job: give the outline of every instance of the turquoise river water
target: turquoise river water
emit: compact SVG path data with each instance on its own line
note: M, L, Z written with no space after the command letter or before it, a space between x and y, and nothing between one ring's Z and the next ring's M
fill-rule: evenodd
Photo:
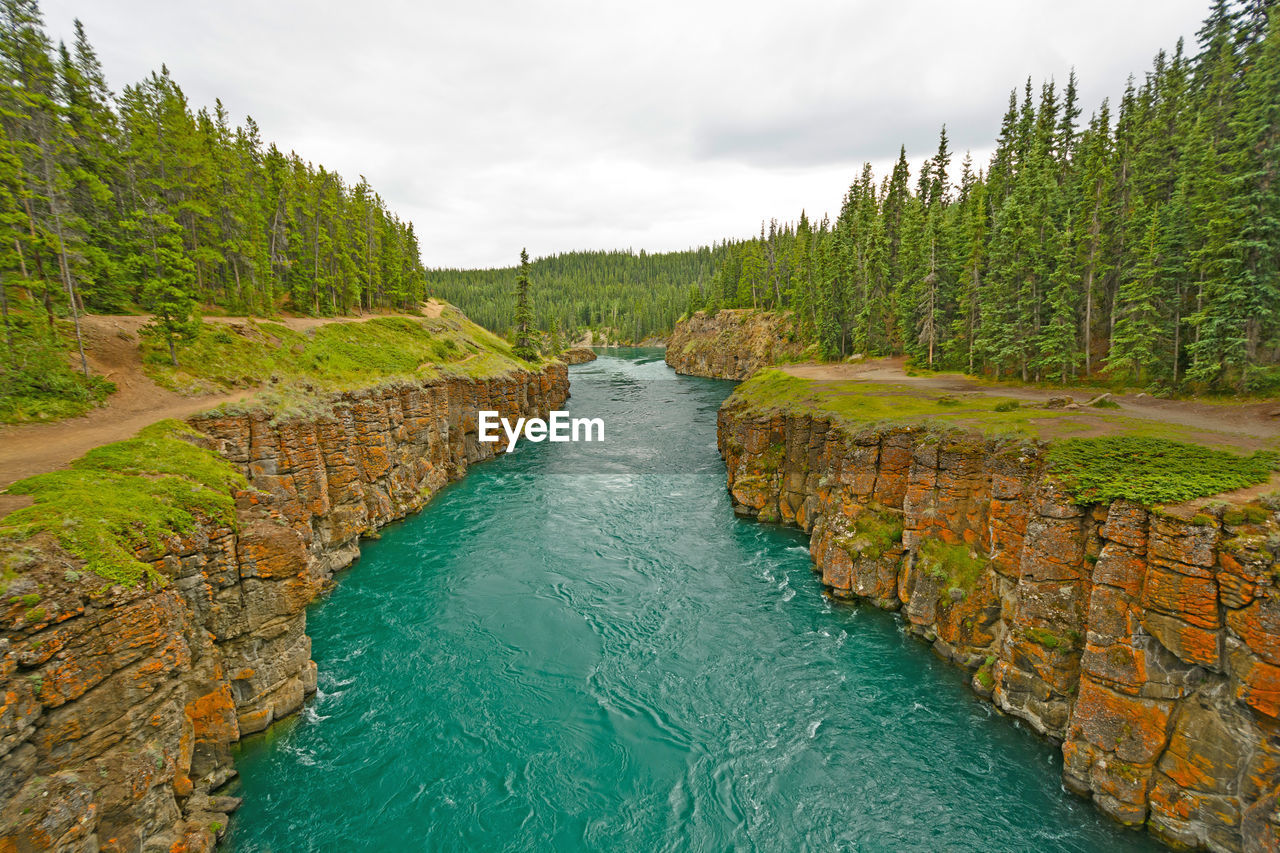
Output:
M622 350L572 370L571 413L605 419L605 445L525 443L509 456L477 466L416 516L389 528L308 614L320 690L302 714L239 747L237 793L246 799L231 824L228 847L236 851L614 850L622 851L849 850L1133 851L1159 849L1145 836L1120 829L1061 787L1059 750L976 698L964 674L903 633L894 614L828 601L813 573L802 533L734 518L715 444L715 414L731 383L675 377L656 350Z

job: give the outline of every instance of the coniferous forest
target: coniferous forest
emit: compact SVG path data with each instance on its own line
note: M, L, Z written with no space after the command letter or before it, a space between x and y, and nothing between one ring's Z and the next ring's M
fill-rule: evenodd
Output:
M570 252L537 259L530 266L534 326L546 330L560 330L571 334L586 329L612 331L611 338L635 342L669 332L677 319L689 309L690 289L696 294L710 288L718 269L732 253L728 243L676 252L586 251ZM516 267L478 270L434 269L427 271L429 291L456 305L480 324L499 331L511 328L516 308Z
M908 354L920 366L1031 380L1108 379L1167 389L1270 392L1280 388L1280 43L1275 0L1216 0L1194 43L1159 54L1147 74L1085 118L1073 73L1064 84L1027 82L1011 93L993 157L982 165L952 152L944 126L935 154L913 173L904 149L887 177L863 167L834 219L767 224L754 239L671 253L573 252L537 259L530 265L530 306L535 327L566 334L597 327L627 341L665 334L680 315L700 308L747 307L793 310L802 336L817 343L827 357ZM183 339L198 303L234 313L344 314L379 308L414 308L428 292L453 302L490 329L511 331L516 310L515 269L424 270L412 224L401 221L362 177L358 184L263 141L251 117L235 127L221 103L194 110L165 68L113 95L81 26L70 46L50 43L35 0L0 0L0 117L5 143L0 153L0 305L5 323L7 376L29 376L40 359L32 317L74 316L76 311L152 311L170 342Z
M398 219L364 179L351 186L338 175L263 141L252 117L235 127L222 104L194 110L165 68L113 95L85 32L77 21L74 44L54 46L46 36L36 0L0 0L0 118L5 136L0 158L0 268L7 283L39 302L51 318L73 300L79 309L109 312L140 308L182 317L198 302L237 312L269 315L284 307L307 315L415 306L424 295L424 274L413 226Z
M1280 18L1275 0L1216 0L1193 45L1160 53L1142 81L1131 80L1118 104L1103 103L1085 120L1073 73L1061 88L1051 81L1011 92L993 158L985 165L955 158L943 127L936 153L912 176L904 151L888 177L878 181L868 164L852 184L834 221L771 224L758 239L735 246L708 287L696 293L698 307L791 308L804 335L820 344L827 356L908 354L917 365L1029 380L1067 381L1095 376L1170 389L1272 392L1280 388Z

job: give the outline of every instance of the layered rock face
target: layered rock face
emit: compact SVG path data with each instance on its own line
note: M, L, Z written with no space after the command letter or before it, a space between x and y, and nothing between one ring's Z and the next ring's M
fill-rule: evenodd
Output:
M798 356L804 349L796 340L791 315L745 309L724 309L711 314L699 312L677 324L668 341L665 360L677 373L703 377L740 380L745 379L758 368L786 358Z
M568 365L573 365L585 363L596 360L598 356L593 350L587 347L573 347L566 350L558 357Z
M198 418L192 422L212 447L246 474L251 487L237 495L237 529L208 524L137 555L167 578L163 588L113 588L44 541L32 541L31 565L8 591L0 648L0 851L55 850L179 851L211 849L236 801L210 793L232 775L230 744L299 709L316 684L304 609L341 569L359 556L358 538L421 508L440 487L464 474L470 464L502 452L502 445L477 442L477 411L491 409L510 417L548 414L568 396L567 370L557 363L543 372L479 381L456 380L375 389L342 395L320 414L275 422L263 414ZM21 596L28 587L41 595Z
M900 611L910 631L930 642L940 654L973 671L972 687L1002 710L1062 744L1065 785L1126 825L1146 827L1169 844L1222 851L1274 851L1280 848L1280 523L1275 514L1170 517L1127 502L1092 507L1074 505L1045 475L1041 448L968 437L943 437L907 427L856 432L813 417L763 413L737 403L721 410L717 435L737 513L799 526L810 533L813 564L832 594Z

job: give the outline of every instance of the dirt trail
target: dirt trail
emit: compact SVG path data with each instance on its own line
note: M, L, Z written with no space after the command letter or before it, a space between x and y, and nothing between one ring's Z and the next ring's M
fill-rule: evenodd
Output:
M169 418L185 418L226 402L243 400L255 393L254 389L191 397L162 388L145 375L138 346L138 331L150 320L150 316L85 315L81 319L90 369L116 384L118 390L102 405L83 416L55 422L0 426L0 490L25 477L63 468L96 446L129 438L150 424ZM372 316L327 318L289 317L271 321L302 331L337 322L362 322ZM26 496L0 494L0 517L31 502ZM426 317L439 317L444 305L433 300L423 306ZM246 317L205 317L206 322L231 324L249 322Z
M1280 438L1280 400L1222 404L1185 400L1158 399L1145 394L1113 394L1109 397L1121 407L1109 411L1116 414L1216 433L1232 433L1250 440L1240 442L1242 446L1257 447L1267 446ZM820 381L862 381L890 383L927 390L961 394L977 394L1038 402L1043 402L1052 397L1070 396L1082 405L1103 393L1093 389L1045 389L1022 386L985 384L960 374L936 374L912 377L906 373L904 358L870 360L851 364L800 364L781 366L781 370L793 376ZM1085 418L1094 412L1085 409L1079 414Z

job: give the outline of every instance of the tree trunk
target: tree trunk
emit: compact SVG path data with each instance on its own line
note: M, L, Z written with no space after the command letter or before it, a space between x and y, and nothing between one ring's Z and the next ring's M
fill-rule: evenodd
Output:
M43 152L46 188L49 193L50 212L53 216L59 251L58 255L60 271L68 297L70 310L73 320L77 345L83 374L86 380L90 377L85 354L74 285L71 275L69 261L67 257L65 241L52 178L52 173L47 152Z
M28 221L29 232L33 242L33 258L36 265L38 277L42 283L42 300L46 313L48 323L51 333L54 327L54 320L48 279L44 272L42 259L38 247L38 238L35 226L35 219L31 207L29 198L23 197L23 203Z
M14 344L12 329L10 324L7 295L7 284L2 280L0 280L0 315L2 315L4 329L7 347L12 355Z

